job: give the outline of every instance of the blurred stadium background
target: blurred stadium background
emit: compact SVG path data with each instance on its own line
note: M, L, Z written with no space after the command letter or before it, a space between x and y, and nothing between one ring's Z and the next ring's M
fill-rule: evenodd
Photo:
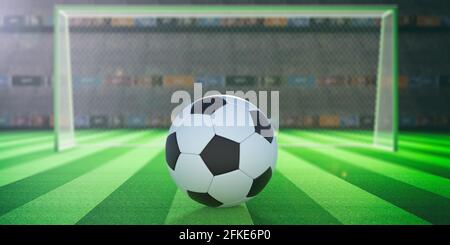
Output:
M302 224L450 224L450 152L449 148L450 110L450 4L443 0L415 1L411 0L389 1L208 1L81 0L0 0L0 135L0 224ZM280 110L288 113L280 121L282 128L332 128L329 135L314 134L306 130L288 129L281 133L278 162L271 182L260 196L234 209L207 209L189 200L174 184L167 173L163 147L109 148L82 147L55 154L52 130L14 130L19 129L51 129L53 125L52 77L53 71L53 8L55 4L177 4L234 3L253 4L298 3L396 4L399 8L399 85L400 121L399 148L397 152L360 148L328 148L288 147L296 142L337 142L346 141L371 143L370 130L351 136L341 128L373 128L374 79L377 42L377 23L360 23L344 20L322 25L339 25L343 36L348 37L355 30L366 30L357 37L340 40L308 38L310 46L300 48L308 66L299 68L312 73L292 77L292 69L278 75L277 69L285 67L275 60L267 62L273 70L265 74L235 69L241 67L239 62L220 71L213 77L190 76L189 63L179 64L164 52L157 54L158 60L166 62L159 70L128 60L135 56L145 60L147 36L126 34L138 34L142 26L176 25L181 23L141 21L125 18L100 22L85 21L69 23L80 28L76 35L83 36L84 25L99 25L102 38L90 38L95 32L73 42L75 72L81 76L74 76L74 90L80 103L76 102L76 127L96 129L80 130L79 142L96 144L106 142L159 144L164 142L169 124L169 94L176 88L190 86L195 80L216 88L242 87L261 88L270 87L276 90L302 92L301 96L292 97L307 106L308 111L301 110L293 103L282 104ZM331 49L350 52L336 52L349 63L332 65L343 74L325 68L314 56ZM276 26L284 31L292 25L308 25L313 23L278 20L259 23L259 30ZM325 85L330 87L335 99L322 106L314 93ZM252 39L247 37L242 44L255 55L263 55L270 51L255 47ZM116 43L125 48L110 54L98 54L103 48L99 43L109 46ZM131 91L143 94L140 106L129 104ZM169 52L171 44L188 42L186 36L181 35L175 42L162 43ZM364 62L352 59L352 54L367 54ZM344 91L357 89L358 93L349 99ZM193 46L191 52L204 51L205 46ZM128 130L128 128L157 128L165 128L152 130ZM208 23L212 25L240 25L236 23ZM105 127L127 128L104 132ZM108 38L109 33L115 33L115 39ZM100 65L109 63L112 56L113 66ZM360 108L373 108L368 113ZM94 57L111 57L99 60ZM132 39L129 47L125 41ZM280 54L277 59L288 57ZM210 61L209 57L197 56Z
M96 0L2 0L0 7L0 128L7 129L32 128L51 128L53 124L52 85L51 81L53 61L53 8L55 4L200 4L208 3L223 4L233 3L246 4L264 3L291 4L295 3L356 4L368 3L373 4L397 4L399 8L399 23L400 27L399 46L399 76L400 109L399 124L401 129L450 129L450 83L449 79L450 49L441 49L450 43L450 5L444 1L330 1L194 1ZM169 91L175 87L190 85L194 82L201 82L216 86L277 86L288 91L293 87L302 88L305 94L324 83L339 86L343 84L361 84L369 86L373 85L375 78L364 74L352 73L356 76L347 76L309 75L294 77L277 77L270 73L259 76L248 76L241 72L234 74L225 68L222 76L205 78L192 76L178 76L184 72L169 73L163 69L148 75L144 67L132 67L127 60L95 72L101 76L92 76L93 72L89 71L98 60L88 59L97 55L86 52L78 55L73 62L85 63L77 67L78 73L87 75L74 77L74 86L79 84L80 96L88 96L100 87L121 85L126 86L140 86L144 85ZM89 109L89 103L76 105L76 127L115 127L119 125L129 127L166 127L170 125L169 114L160 108L165 104L158 99L152 102L154 106L145 106L151 109L146 114L130 113L123 115L103 112L113 107L107 100L97 102L99 106L95 110ZM373 112L362 111L354 114L331 114L313 107L311 111L304 111L300 114L288 113L280 119L280 125L286 127L324 127L341 128L356 126L363 128L371 128L373 124ZM123 18L102 23L110 28L131 28L138 25L154 25L151 23L140 23L136 20ZM378 43L357 40L351 46L358 53L371 52ZM358 107L362 102L371 103L375 100L364 100L364 96L350 103ZM262 23L263 26L277 25L289 27L290 23L281 21L277 23ZM343 49L342 43L324 42L329 44L331 49ZM289 104L281 104L281 111L289 111ZM95 25L95 23L75 23L70 25ZM131 43L138 46L142 44L138 40ZM350 28L352 23L343 23ZM80 50L74 42L74 49ZM343 103L342 106L348 107L348 103ZM271 67L277 66L271 61ZM159 22L155 25L168 24ZM305 95L297 97L309 98ZM344 94L336 96L343 98ZM181 71L186 68L178 67Z

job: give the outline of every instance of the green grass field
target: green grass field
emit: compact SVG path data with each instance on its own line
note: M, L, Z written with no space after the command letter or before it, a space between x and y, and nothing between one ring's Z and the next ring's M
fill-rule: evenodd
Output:
M147 143L162 146L149 148L115 147L106 148L92 147L79 147L56 154L53 150L53 133L49 131L0 132L0 224L450 224L450 134L424 133L400 133L399 138L399 151L395 153L374 149L360 148L314 148L280 147L277 168L270 183L262 193L244 205L232 208L215 209L202 206L192 201L183 193L178 190L170 178L166 165L163 144L167 131L119 131L106 132L82 131L77 139L85 143L111 142L118 143ZM366 142L371 139L368 134L350 135L339 131L323 134L288 130L280 133L279 143L286 146L291 142L337 142L344 140L355 142Z

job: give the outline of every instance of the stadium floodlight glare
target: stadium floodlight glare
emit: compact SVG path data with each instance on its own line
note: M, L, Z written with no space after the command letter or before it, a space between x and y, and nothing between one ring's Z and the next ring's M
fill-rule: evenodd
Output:
M395 151L397 142L398 115L397 80L398 75L397 40L397 10L395 6L379 5L316 5L272 6L179 6L150 5L129 6L88 5L59 5L54 9L54 113L55 147L58 151L81 145L77 140L77 134L85 129L112 131L118 128L133 129L164 128L170 125L170 114L175 105L170 103L171 94L180 87L190 92L192 82L202 82L205 87L222 92L229 90L275 90L279 91L280 130L295 128L305 135L296 142L288 142L291 147L351 146L376 147ZM119 146L143 146L137 142L114 143ZM339 137L340 131L345 131L346 138Z

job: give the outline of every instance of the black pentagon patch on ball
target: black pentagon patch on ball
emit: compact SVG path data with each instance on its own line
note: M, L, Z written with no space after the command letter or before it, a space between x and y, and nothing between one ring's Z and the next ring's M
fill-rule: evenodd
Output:
M166 156L166 161L169 166L172 170L175 170L175 166L178 158L180 154L180 152L177 141L176 137L176 133L174 132L167 137L166 142L166 148L165 152Z
M247 193L247 197L251 197L255 196L262 191L269 181L272 175L272 169L269 167L265 172L258 177L254 179L250 190L248 194Z
M207 98L204 98L194 103L191 108L191 114L205 114L209 115L213 114L216 110L226 105L226 100L220 97L211 97Z
M213 175L218 175L230 172L239 169L239 154L240 150L239 143L233 141L223 137L215 135L203 150L200 155L204 162Z
M263 114L259 111L250 111L251 116L254 123L255 132L259 134L265 138L269 143L272 143L274 134L271 125L265 115Z
M197 192L187 191L187 194L194 200L198 202L207 206L213 207L217 207L224 204L217 200L207 193L201 193Z

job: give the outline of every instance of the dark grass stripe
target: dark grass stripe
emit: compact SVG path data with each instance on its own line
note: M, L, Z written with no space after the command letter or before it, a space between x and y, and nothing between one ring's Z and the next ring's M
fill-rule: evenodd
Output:
M446 168L441 166L436 165L432 165L426 162L426 159L422 160L414 160L407 158L395 155L395 153L380 151L381 150L361 149L350 149L344 149L347 151L353 152L384 161L388 161L395 164L415 169L435 175L440 176L446 178L450 178L450 168ZM450 164L450 158L449 160L449 166Z
M432 149L426 149L419 147L406 145L404 144L400 141L399 144L399 149L403 150L403 149L416 152L430 155L437 156L444 158L448 158L449 160L449 168L450 166L450 153L447 153L440 151Z
M431 145L443 146L450 147L450 140L437 139L432 137L418 137L412 134L407 135L403 134L402 133L399 137L400 140L407 140L413 142L430 144Z
M346 162L335 159L330 155L326 155L302 148L286 148L287 151L315 165L324 170L381 198L434 224L450 224L450 199L448 199L405 183L393 179L352 165L350 159Z
M60 186L86 173L107 163L117 157L129 152L133 148L114 148L96 152L85 157L80 158L55 168L49 170L26 178L1 187L0 188L0 216ZM141 140L146 139L150 136L146 134L133 140Z
M436 151L426 150L426 151L413 146L405 146L406 141L403 145L401 140L399 143L399 150L396 152L390 152L373 148L374 149L351 149L353 148L344 149L351 151L364 154L375 157L382 160L387 159L392 160L392 163L394 163L414 168L444 177L449 176L450 172L450 154L445 154L441 152L439 155ZM432 157L437 156L439 162L430 162L426 157L421 159L418 158L414 159L403 155L411 155L411 152L424 154ZM356 139L353 137L340 133L339 136L353 140L359 140L364 141L364 138L360 139ZM448 164L444 164L447 160ZM316 140L322 140L320 139L315 139Z
M426 154L443 158L450 158L450 148L448 149L442 146L435 145L427 143L420 143L414 142L407 140L399 140L398 145L399 143L399 150L396 152L400 152L404 154L408 154L408 152L412 152ZM372 143L372 140L365 136L360 135L358 136L342 133L344 132L336 132L334 135L342 139L347 139L356 142L368 143ZM298 132L293 134L300 134ZM385 150L381 152L386 152ZM391 153L394 154L396 153Z
M177 189L170 177L166 168L164 151L147 163L144 167L131 177L85 216L77 224L163 224L170 209L172 200L175 194Z
M384 161L388 160L391 163L415 169L446 178L450 178L450 168L438 165L427 162L427 159L413 159L406 157L400 155L394 152L388 152L383 150L375 149L353 148L346 148L342 150L344 150L360 154L377 159ZM349 136L338 134L344 138L355 139ZM413 147L409 147L411 151L418 152L422 152L417 150ZM306 138L313 139L307 135L301 135ZM437 155L432 153L424 153L432 156ZM406 147L400 144L401 148L400 151ZM448 160L450 166L450 156ZM319 139L314 138L315 141Z
M436 176L417 170L403 166L399 166L388 161L379 160L356 153L349 152L343 149L335 148L324 149L322 148L315 148L313 151L328 155L328 154L332 154L333 158L348 162L348 158L352 160L350 163L354 166L362 168L368 171L376 173L416 187L417 188L429 191L433 193L446 198L450 198L450 188L442 188L445 187L450 186L449 180L440 176ZM425 155L413 152L398 152L397 154L411 159L418 158L426 158L429 164L438 165L442 165L439 158L437 162L435 156ZM313 138L318 142L323 142L321 141L329 142L330 138L317 135L318 134L308 134L309 138ZM295 143L295 140L303 141L306 137L300 138L289 136Z
M402 134L415 137L430 138L441 139L446 140L450 140L450 133L446 132L425 132L417 131L413 132L409 131L404 131L406 132L402 132Z
M425 144L431 148L431 149L427 149L425 145L425 147L418 146L408 145L409 142L414 143L414 142L407 140L402 140L402 139L398 141L398 146L400 150L407 150L430 155L443 157L445 158L449 158L449 162L450 160L450 149L446 152L443 151L438 149L433 149L432 150L433 145L428 143ZM335 135L340 137L341 138L348 139L354 141L368 143L372 143L372 139L366 136L358 135L358 136L342 133L344 132L337 132L339 133L335 133ZM437 146L440 147L442 146Z
M52 146L51 148L32 152L20 155L14 156L0 160L0 170L3 169L22 164L35 160L57 154L62 154L60 153L56 153ZM93 139L93 142L97 142L114 138L123 134L117 133L112 133L114 134L109 134L99 135L97 138Z
M301 190L297 188L294 184L281 174L276 170L268 186L256 197L248 202L247 203L247 207L254 224L341 224L338 220Z
M429 224L429 223L406 211L398 207L339 178L326 172L310 163L303 160L287 152L283 148L279 150L279 164L277 164L277 169L298 187L304 191L319 204L327 210L341 222L345 224Z

